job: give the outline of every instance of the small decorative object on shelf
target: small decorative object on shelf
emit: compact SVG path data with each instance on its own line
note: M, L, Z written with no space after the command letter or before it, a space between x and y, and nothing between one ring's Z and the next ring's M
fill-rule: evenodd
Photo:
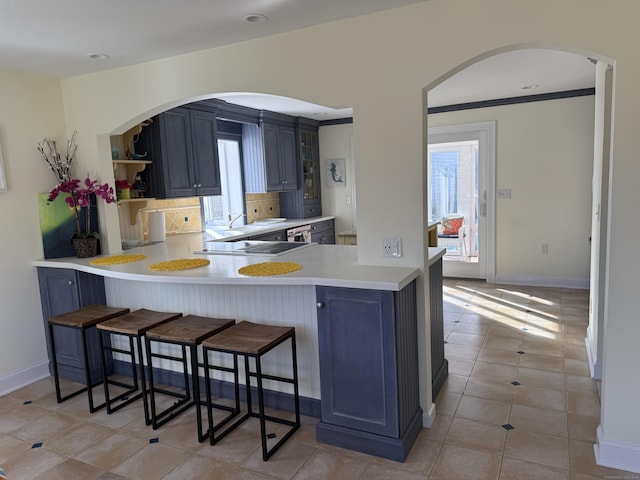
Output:
M140 175L136 175L134 183L132 187L133 194L134 198L143 198L145 197L145 193L147 190L147 185L142 179Z
M131 199L131 185L127 179L122 179L120 180L115 180L117 199L120 200Z

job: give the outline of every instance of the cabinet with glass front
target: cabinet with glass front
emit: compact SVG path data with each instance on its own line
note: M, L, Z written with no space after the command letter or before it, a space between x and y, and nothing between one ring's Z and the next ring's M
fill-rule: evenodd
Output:
M298 144L300 187L296 192L280 193L280 209L281 215L291 218L310 218L322 215L319 157L318 130L318 122L305 118L299 117L296 128Z

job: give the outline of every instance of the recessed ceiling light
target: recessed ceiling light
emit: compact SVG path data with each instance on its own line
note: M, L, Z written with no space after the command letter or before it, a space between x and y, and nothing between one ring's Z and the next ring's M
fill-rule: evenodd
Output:
M541 86L538 84L533 84L529 85L526 85L520 88L526 90L539 88Z
M318 116L326 116L329 114L326 112L316 112L314 113L313 114L313 115Z
M261 23L267 20L268 19L265 15L259 14L249 14L244 16L245 21L246 21L250 23Z
M97 60L102 60L110 58L109 55L101 53L89 53L91 54L87 54L87 55L90 59Z

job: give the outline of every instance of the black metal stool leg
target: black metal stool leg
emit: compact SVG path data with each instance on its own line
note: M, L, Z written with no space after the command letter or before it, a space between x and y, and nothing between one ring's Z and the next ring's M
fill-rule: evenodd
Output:
M136 337L138 351L138 355L140 367L140 371L141 393L143 401L143 405L146 425L151 425L151 418L149 410L148 400L147 395L148 393L147 388L147 384L145 378L145 367L144 362L141 335ZM132 355L135 357L135 354Z
M260 356L258 354L255 358L256 368L257 391L258 395L259 418L263 461L267 461L269 457L267 450L266 425L265 419L264 396Z
M294 400L295 416L295 420L296 428L300 427L300 416L299 393L298 376L297 361L297 357L296 336L294 331L291 337L292 358L293 374Z
M199 367L197 351L197 346L193 344L190 348L191 372L192 379L193 397L196 404L196 413L198 437L198 441L201 442L206 438L203 435L201 409L201 398L199 380L200 382L199 371Z
M155 386L153 376L153 365L151 345L149 338L145 337L146 353L148 372L148 387L150 399L149 398L150 409L151 413L152 425L155 430L158 426L155 421L156 416L157 412L156 410L155 395Z

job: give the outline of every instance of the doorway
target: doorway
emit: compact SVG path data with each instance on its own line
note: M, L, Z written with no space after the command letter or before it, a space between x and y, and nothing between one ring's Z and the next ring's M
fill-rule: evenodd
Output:
M495 122L473 123L429 128L428 141L428 197L430 222L439 222L438 228L439 232L438 245L446 248L443 265L443 276L482 279L493 282L494 204L493 186L495 182Z

